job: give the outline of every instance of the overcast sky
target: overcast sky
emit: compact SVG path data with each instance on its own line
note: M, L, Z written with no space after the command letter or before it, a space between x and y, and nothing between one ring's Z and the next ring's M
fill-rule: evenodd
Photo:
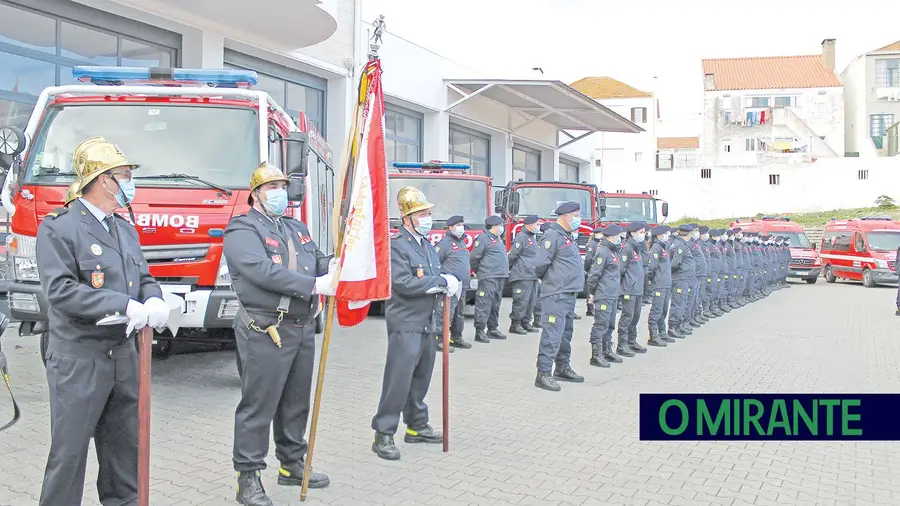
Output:
M698 135L702 90L701 58L820 54L822 39L835 38L838 74L858 55L900 40L900 9L896 0L757 0L753 2L734 0L616 0L363 0L363 19L367 22L384 13L389 31L491 77L502 78L542 77L529 69L541 66L545 77L570 83L584 76L610 76L646 91L655 91L661 102L662 135Z

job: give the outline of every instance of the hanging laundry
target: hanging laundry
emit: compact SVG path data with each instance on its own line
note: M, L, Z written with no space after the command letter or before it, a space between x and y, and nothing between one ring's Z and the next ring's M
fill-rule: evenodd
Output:
M747 112L745 125L748 126L752 126L753 124L753 112Z
M760 122L761 124L765 124L767 122L767 118L766 111L762 111L761 113L760 111Z

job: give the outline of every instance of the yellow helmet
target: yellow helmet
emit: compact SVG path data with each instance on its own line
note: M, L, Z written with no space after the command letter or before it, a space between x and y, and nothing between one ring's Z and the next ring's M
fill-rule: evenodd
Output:
M79 191L83 190L89 183L101 175L113 169L128 166L134 169L140 166L127 159L118 146L101 137L93 137L81 142L73 151L73 168L79 179Z
M422 191L412 186L405 186L399 190L397 197L397 201L401 216L404 217L413 213L433 208L434 204L429 203L426 197Z
M290 182L288 178L282 170L268 163L263 163L255 170L251 176L250 183L250 188L251 192L264 184L276 181Z
M81 197L80 185L80 181L77 180L71 184L66 191L65 196L65 200L64 205L67 206L73 201L77 198Z

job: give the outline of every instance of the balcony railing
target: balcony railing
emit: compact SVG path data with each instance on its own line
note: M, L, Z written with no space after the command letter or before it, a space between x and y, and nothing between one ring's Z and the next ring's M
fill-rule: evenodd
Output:
M885 135L887 142L886 156L895 156L900 154L900 121L899 121L887 129Z

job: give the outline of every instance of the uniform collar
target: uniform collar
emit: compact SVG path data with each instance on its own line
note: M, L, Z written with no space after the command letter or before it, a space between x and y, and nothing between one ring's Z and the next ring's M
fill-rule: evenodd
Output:
M106 214L106 213L82 197L79 197L79 200L84 206L99 222L103 223L107 217L112 216Z
M250 209L253 209L251 210L262 216L272 223L276 223L276 219L270 216L266 213L261 212L255 207L254 207ZM280 220L280 216L278 219Z
M405 233L412 237L417 243L417 244L421 245L422 243L423 237L418 234L410 232L407 228L406 226L401 226L401 233Z

